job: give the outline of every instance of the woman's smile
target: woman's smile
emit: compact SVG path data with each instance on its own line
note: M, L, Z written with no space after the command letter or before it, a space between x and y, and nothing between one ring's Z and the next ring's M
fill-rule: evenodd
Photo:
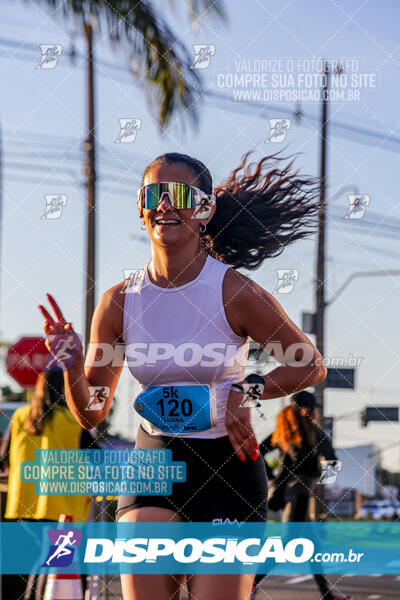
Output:
M167 231L171 228L179 226L183 222L178 216L174 215L161 215L159 214L154 217L152 221L152 227L158 231L162 232L163 231Z

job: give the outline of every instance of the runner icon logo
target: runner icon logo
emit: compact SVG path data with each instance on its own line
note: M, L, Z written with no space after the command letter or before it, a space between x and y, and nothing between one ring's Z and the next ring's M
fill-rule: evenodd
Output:
M278 278L278 282L276 287L273 291L273 293L289 293L293 290L295 282L298 280L299 274L298 270L294 269L278 269L277 272Z
M68 566L72 563L75 551L76 548L80 546L82 538L82 532L77 529L51 529L46 531L50 541L50 548L46 559L41 566L44 567L64 567Z
M370 204L370 195L366 194L350 194L346 197L348 197L349 204L348 211L345 217L347 219L359 219L363 217L366 211L366 209Z
M44 199L45 197L46 207L41 219L59 219L62 213L63 209L67 203L67 196L64 194L45 194Z
M208 67L210 63L211 59L215 54L215 44L193 44L194 55L194 59L192 64L189 68L196 69L204 69Z
M118 137L115 141L115 143L131 143L136 140L137 130L141 129L142 121L140 118L119 118L120 131Z
M57 65L58 59L61 56L63 48L61 44L41 44L40 46L41 56L39 64L35 67L38 69L53 69Z
M81 340L79 335L75 333L62 333L58 334L50 334L46 336L51 346L51 352L43 370L47 371L60 370L63 364L68 371L71 367L75 357L75 353L80 351L82 348Z
M210 218L212 205L216 203L216 196L213 194L208 196L204 195L196 206L193 214L191 219L206 219Z
M336 460L328 460L324 461L320 461L322 470L319 481L318 483L327 485L335 483L337 478L338 474L342 467L342 461Z
M266 142L271 143L279 143L284 141L286 137L287 133L291 127L291 120L284 118L281 119L277 118L267 120L269 121L270 131L269 136L266 140Z
M105 401L109 396L110 392L110 388L107 386L89 386L89 390L90 398L87 406L84 410L102 410L104 407Z
M144 278L144 269L123 269L124 283L120 293L135 293L139 292Z
M256 408L261 406L261 403L259 401L264 389L264 385L257 383L245 383L245 382L241 384L244 394L240 407L254 407Z

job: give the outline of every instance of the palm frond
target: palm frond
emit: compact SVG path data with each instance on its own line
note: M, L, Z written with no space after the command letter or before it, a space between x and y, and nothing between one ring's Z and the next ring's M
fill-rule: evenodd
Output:
M203 90L201 78L196 69L191 69L192 57L184 45L171 30L164 19L157 14L148 0L36 0L36 3L45 4L57 14L61 10L65 17L73 17L84 25L88 22L88 14L97 19L100 29L106 24L109 36L113 43L128 51L130 57L134 60L136 74L149 92L149 97L155 107L157 124L161 130L165 129L175 112L180 111L196 125L198 121L197 105ZM189 0L191 14L197 15L205 8L223 17L222 0Z
M188 13L196 19L200 16L204 17L206 16L213 17L217 17L221 19L226 19L226 15L223 4L223 0L186 0L187 9Z

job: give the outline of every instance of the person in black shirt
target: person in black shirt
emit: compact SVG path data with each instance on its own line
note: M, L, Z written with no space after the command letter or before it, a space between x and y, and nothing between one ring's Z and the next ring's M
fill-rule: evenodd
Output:
M260 443L260 453L264 454L278 448L282 455L282 461L276 478L270 468L268 477L274 481L274 490L268 501L268 508L273 511L283 510L282 522L305 522L310 520L309 509L310 498L314 493L315 485L321 474L320 460L338 460L329 438L318 425L315 419L315 412L318 407L314 394L304 390L293 395L290 404L280 411L277 417L277 423L275 431ZM321 574L313 574L323 600L349 600L350 595L343 595L332 591L326 578ZM257 587L266 574L256 574L251 599L255 598Z

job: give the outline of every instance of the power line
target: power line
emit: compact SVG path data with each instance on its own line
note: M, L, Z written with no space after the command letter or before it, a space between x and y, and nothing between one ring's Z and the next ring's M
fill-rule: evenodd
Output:
M338 221L342 222L346 221L346 225L360 227L364 227L366 223L372 226L376 226L378 220L390 219L390 222L387 226L392 229L396 226L400 227L400 219L397 219L390 215L385 215L368 210L365 217L361 219L344 219L344 215L340 215L336 205L331 212L331 217ZM42 153L37 158L45 157L54 158L62 158L81 161L84 151L79 147L75 147L73 153L65 149L65 156L54 156L54 154ZM107 153L107 164L111 165L110 160L115 164L115 168L120 168L119 162L112 158L119 150L111 150L102 144L98 146L102 153ZM72 144L76 145L78 139L72 138L67 138ZM121 161L126 161L126 155L120 151ZM28 135L37 136L42 135L34 132L28 132ZM144 156L137 153L132 154L142 160ZM17 157L18 153L14 152L7 152L7 154ZM48 137L63 137L56 134L48 134ZM35 156L29 153L29 159L35 159ZM24 143L26 140L26 135L21 139ZM135 171L140 177L141 173ZM368 217L373 219L373 221L368 220ZM48 143L43 141L42 143ZM23 154L23 150L20 152ZM82 151L82 157L80 154Z
M24 144L31 145L33 144L50 148L53 146L66 148L65 153L70 157L76 156L76 153L81 153L81 159L84 155L85 150L81 147L85 139L75 138L68 138L64 136L56 134L47 134L47 137L55 139L49 141L42 139L42 134L34 132L24 132L24 137L16 133L9 129L4 129L8 135L7 144L20 144L22 139ZM132 151L131 147L129 150L129 155L123 151L116 148L112 150L103 144L99 142L97 147L102 154L107 154L107 161L113 160L115 162L125 166L128 157L133 166L136 162L140 163L140 167L143 171L146 165L151 161L153 157L148 157L142 153ZM59 139L64 139L70 143L73 147L73 151L67 149L63 142L57 141ZM30 136L34 137L40 136L38 140L29 140ZM11 139L13 134L18 135L18 139Z
M388 144L392 143L395 147L395 151L400 151L400 138L391 134L385 135L378 131L373 130L352 125L343 121L331 120L329 122L330 127L337 130L335 133L352 141L371 146L366 139L362 140L355 140L353 135L350 138L342 134L359 134L365 138L371 137L376 140L380 140ZM279 106L249 101L241 103L230 97L220 93L210 90L206 90L203 95L215 98L219 100L226 101L232 104L232 110L239 113L242 108L249 114L248 108L253 108L259 110L258 116L272 112L288 116L294 118L298 117L296 109L291 109ZM311 114L301 111L301 124L308 125L307 121L318 123L318 117ZM389 147L384 149L390 150Z
M345 219L344 215L334 214L339 212L337 210L331 211L331 216L335 216L335 218L341 218L344 222L357 224L361 224L367 221L366 217L374 221L378 219L390 219L390 225L395 224L400 226L400 219L393 217L393 215L384 215L380 213L371 211L368 209L363 217L359 219Z
M7 175L3 178L10 181L14 181L20 183L43 183L55 185L60 186L60 180L56 179L46 178L44 181L43 178L36 178L33 176L26 177L17 175ZM76 187L81 187L84 185L78 183L74 181L69 182L69 184Z
M28 159L32 161L38 161L38 165L42 160L48 167L47 159L59 161L69 161L81 163L84 158L84 153L71 153L67 151L56 154L55 152L41 151L36 154L31 151L26 150L16 151L7 150L7 155L8 157L24 159ZM107 168L120 170L128 174L134 173L140 177L142 176L143 170L139 171L137 169L133 170L131 166L128 169L125 162L111 158L103 152L99 158L102 163L104 163ZM60 168L66 168L61 166Z
M386 134L375 130L359 126L344 121L332 120L328 122L332 132L342 137L351 134L351 138L345 137L351 141L371 146L371 143L368 142L368 138L375 141L379 140L385 144L385 149L391 151L400 151L400 137L394 135L390 133ZM249 109L257 109L257 117L273 112L293 117L296 117L297 110L276 105L256 102L252 101L247 101L242 103L227 95L210 89L204 90L194 88L194 90L203 96L223 101L229 104L233 112L240 112L243 108L248 114ZM0 51L1 45L15 48L19 51L26 49L32 52L38 53L38 45L26 42L21 48L21 43L17 41L8 39L0 38ZM129 72L128 68L102 59L97 59L96 64L131 76L131 79L135 74ZM310 122L319 124L319 117L301 110L301 124L308 125ZM87 57L85 54L77 49L76 56L83 59ZM358 135L362 139L355 139L354 134ZM67 66L65 63L59 62L63 66ZM105 76L100 70L99 75ZM123 85L130 82L122 81ZM389 148L391 144L394 148Z
M346 231L358 234L371 236L371 235L379 237L383 234L394 237L394 239L399 239L400 229L397 227L392 227L389 225L383 225L377 226L377 224L373 222L365 221L365 223L363 224L356 225L352 223L345 224ZM331 222L331 226L335 231L339 231L344 232L343 227L338 227L339 223L343 225L343 222L341 218L331 217L331 219L334 223ZM333 227L334 224L337 225Z
M372 235L375 237L384 237L388 239L399 239L400 225L400 220L391 218L390 223L384 223L388 216L377 213L367 213L372 215L373 221L366 218L345 220L342 216L331 215L327 225L334 230L343 233L347 231L364 235ZM110 164L110 160L101 158L100 162L102 165L102 175L98 177L100 181L117 181L119 186L128 186L129 190L123 190L115 188L115 193L124 191L123 195L132 197L133 193L130 189L135 186L139 177L143 174L139 171L130 169L130 173L126 174L126 170L116 164ZM47 164L43 165L31 161L36 157L26 153L21 153L21 157L31 159L30 163L25 160L21 162L5 160L5 169L12 170L33 171L34 173L38 171L48 171L49 167ZM63 166L59 166L54 169L54 173L61 172L75 179L80 170ZM42 179L31 179L31 182L39 182L46 183L50 182L47 176ZM124 171L123 175L114 175L111 170L120 171ZM68 156L68 160L79 161L79 157ZM19 154L13 151L11 154L14 158L19 158ZM59 159L61 157L56 157L51 154L51 158ZM14 179L14 181L23 181L23 179ZM7 180L10 178L6 171ZM83 185L83 181L77 185ZM343 227L337 227L340 223ZM41 157L37 157L39 162ZM67 183L77 183L68 181ZM379 220L384 221L379 224Z

